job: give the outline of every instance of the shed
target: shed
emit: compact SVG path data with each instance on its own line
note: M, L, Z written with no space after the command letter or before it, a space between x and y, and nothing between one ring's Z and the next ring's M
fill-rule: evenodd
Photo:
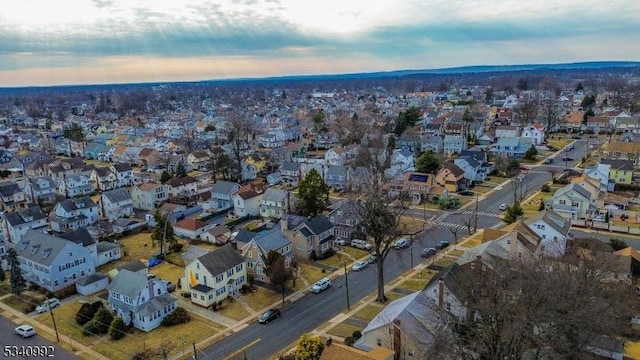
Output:
M104 289L108 286L109 282L108 276L101 273L94 273L83 277L78 280L75 284L77 292L82 295L88 296L96 293Z

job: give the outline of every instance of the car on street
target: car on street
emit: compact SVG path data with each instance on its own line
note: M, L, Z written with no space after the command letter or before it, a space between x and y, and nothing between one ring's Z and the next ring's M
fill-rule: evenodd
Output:
M508 207L509 205L507 203L503 203L499 206L499 210L501 211L505 211Z
M394 243L393 248L396 249L402 249L407 247L411 244L409 244L409 240L405 238L400 238Z
M470 190L462 190L458 191L458 194L464 196L470 196L474 194L474 192Z
M437 253L437 250L435 248L429 247L428 248L424 248L421 252L421 257L425 257L425 258L433 256Z
M375 255L370 256L366 261L370 264L373 264L377 262L377 256Z
M281 313L279 309L275 308L277 309L272 309L268 310L264 313L258 318L259 323L266 324L275 319L280 317Z
M554 158L548 157L550 158L546 158L544 161L545 164L550 164L554 162Z
M520 169L522 171L526 171L530 170L529 167L525 166L521 166Z
M328 288L331 284L331 282L329 278L326 277L319 280L313 285L311 290L315 293L319 293Z
M359 271L367 267L369 263L366 261L357 261L352 268L353 271Z
M51 309L56 307L60 305L60 303L59 299L55 298L49 298L39 305L35 309L37 313L43 313L48 311Z
M16 334L24 338L26 338L36 335L36 330L30 325L24 324L15 328L15 334Z
M573 161L574 159L568 156L566 156L562 158L562 161Z
M571 144L566 147L566 151L570 151L574 150L575 147L574 144Z
M443 249L449 246L450 245L448 241L440 241L436 246L437 249Z

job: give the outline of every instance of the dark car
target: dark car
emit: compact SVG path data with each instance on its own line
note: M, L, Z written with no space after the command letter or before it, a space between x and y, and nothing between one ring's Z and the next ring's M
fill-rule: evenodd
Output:
M176 290L176 285L174 284L170 281L168 281L167 284L167 290L168 292L172 292Z
M449 246L450 245L448 241L440 241L436 246L437 249L443 249Z
M366 261L370 264L373 264L377 262L377 256L375 255L370 256Z
M474 192L470 190L462 190L457 193L463 196L470 196L474 194Z
M544 162L545 164L549 164L553 163L554 159L549 157L550 158L546 158Z
M573 161L574 159L570 157L566 156L567 157L563 157L562 160L563 161Z
M435 255L437 251L435 248L424 248L421 253L421 257L426 257L424 258L430 257Z
M281 314L279 309L271 309L262 314L258 319L259 323L266 324L275 319L280 317Z

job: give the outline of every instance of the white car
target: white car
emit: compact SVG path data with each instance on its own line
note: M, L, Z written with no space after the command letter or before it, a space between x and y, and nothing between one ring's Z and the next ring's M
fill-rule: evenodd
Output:
M16 334L23 337L23 338L27 338L35 335L36 334L36 330L31 326L26 324L19 326L15 328L15 334Z
M395 242L393 246L394 249L401 249L405 248L409 246L409 240L405 238L401 238Z
M505 211L509 206L507 203L503 203L499 206L499 210L501 211Z
M55 298L50 298L46 300L41 304L39 305L35 309L37 313L43 313L48 311L51 309L56 307L60 305L60 303L59 299Z
M353 271L359 271L367 267L368 266L368 262L366 261L357 261L352 268Z
M345 246L347 243L345 239L337 239L335 242L335 244L341 246Z
M312 287L312 291L315 293L319 293L324 290L328 288L331 284L331 283L330 279L325 277L316 282Z

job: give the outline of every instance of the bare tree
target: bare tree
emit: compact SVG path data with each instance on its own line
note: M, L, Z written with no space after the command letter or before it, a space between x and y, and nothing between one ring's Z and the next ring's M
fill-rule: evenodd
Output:
M537 99L531 99L524 102L520 104L514 109L514 113L519 121L520 124L525 125L529 124L536 118L537 114Z
M238 181L241 179L242 169L242 161L248 150L250 150L250 143L252 132L250 121L241 114L231 113L229 116L228 141L231 147L232 157L234 168L232 175L233 180Z
M524 174L520 174L511 180L512 189L513 191L514 203L521 203L528 195L530 190L526 176Z

